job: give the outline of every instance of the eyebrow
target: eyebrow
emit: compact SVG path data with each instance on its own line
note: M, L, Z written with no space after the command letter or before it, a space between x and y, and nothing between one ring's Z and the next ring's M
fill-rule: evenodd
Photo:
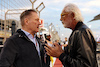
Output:
M66 14L70 14L67 12L65 13L61 13L61 17L62 16Z

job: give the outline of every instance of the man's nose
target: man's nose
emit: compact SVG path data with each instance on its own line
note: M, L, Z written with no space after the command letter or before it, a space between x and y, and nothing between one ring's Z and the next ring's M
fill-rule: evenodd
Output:
M41 25L41 20L39 20L38 25Z
M41 25L41 22L39 22L38 25Z
M61 17L60 20L61 21L62 21Z

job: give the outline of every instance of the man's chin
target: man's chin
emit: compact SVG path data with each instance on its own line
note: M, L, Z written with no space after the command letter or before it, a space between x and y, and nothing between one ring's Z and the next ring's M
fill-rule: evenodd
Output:
M40 31L35 31L38 32Z
M68 28L64 25L63 24L64 28Z
M36 33L40 31L38 30L33 31Z

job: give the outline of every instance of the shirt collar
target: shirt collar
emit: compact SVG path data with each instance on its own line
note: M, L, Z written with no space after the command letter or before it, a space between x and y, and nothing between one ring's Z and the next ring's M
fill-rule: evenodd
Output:
M28 32L22 29L21 29L26 35L26 36L30 37L28 36L32 36L33 35ZM35 34L33 38L36 38L36 34Z

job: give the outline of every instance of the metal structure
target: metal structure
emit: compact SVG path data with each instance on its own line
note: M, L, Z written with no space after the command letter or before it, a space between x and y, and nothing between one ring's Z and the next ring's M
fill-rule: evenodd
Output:
M30 8L34 9L34 3L37 1L35 0L32 1L32 0L27 1L29 0L0 0L0 25L1 23L0 28L0 35L1 39L4 39L2 41L4 42L6 39L7 38L10 36L11 36L11 25L12 21L16 21L17 22L16 25L19 26L20 26L19 18L20 12L21 14L24 10L28 9L32 9ZM53 24L52 23L53 26L51 27L52 29L49 28L48 24L46 24L48 28L46 28L50 30L48 32L51 34L53 42L55 39L55 38L59 37L58 34ZM36 9L39 14L39 18L40 17L40 13L45 7L44 3L42 2L41 1L40 5L37 6ZM30 5L31 5L30 7L26 7ZM40 31L39 34L40 36Z
M12 30L12 35L15 33L16 29L16 25L15 21L12 21L12 25L11 32Z
M60 28L57 24L56 28L58 29L59 37L60 35Z
M39 15L40 18L40 13L45 7L43 2L41 2L41 4L35 9L38 11ZM42 6L43 6L40 10L38 9Z
M7 38L10 36L11 36L11 25L12 21L15 21L17 26L18 26L17 28L19 27L20 28L19 26L21 26L20 23L20 21L19 16L21 12L22 14L23 10L29 9L33 8L31 9L34 9L34 3L36 0L31 1L33 0L0 0L0 44L2 40L4 42L6 39ZM31 5L32 3L32 7Z
M36 1L37 0L32 1L32 0L29 1L32 3L32 9L34 9L34 4Z
M3 39L3 43L6 39L7 38L10 36L11 36L11 25L12 21L15 21L17 26L20 26L20 21L19 17L20 13L21 13L25 10L28 9L32 9L30 8L34 9L34 2L35 4L36 0L31 1L33 0L0 0L0 25L1 23L0 28L0 38ZM52 36L52 40L54 40L54 38L59 37L57 33L56 29L55 30L53 25L52 28L53 29L49 29L48 24L46 24L48 28L47 29L52 30L50 32ZM41 11L45 8L45 6L43 2L41 2L40 5L37 5L36 9L39 14L39 18L40 16ZM56 35L57 34L57 37Z
M40 17L40 13L45 7L43 2L41 3L40 4L36 9L39 14L39 18ZM40 10L38 9L42 6L43 6ZM39 31L39 38L40 36L40 29Z
M49 35L51 31L52 22L49 26Z
M7 21L6 23L7 18L6 20L7 15L12 15L17 14L21 14L21 12L14 12L12 11L17 11L22 10L20 11L25 10L27 9L10 9L9 11L9 9L5 12L5 16L4 29L4 34L5 32L4 37L4 41L5 41L7 37L6 36L6 32L7 34L6 29L6 28L7 23L6 25ZM10 12L10 13L9 14L9 12ZM12 12L13 12L13 13L12 14Z
M60 38L56 29L54 25L51 23L49 26L49 33L51 36L51 41L54 42L55 40L59 40L60 42Z
M24 10L21 9L30 9L31 7L32 6L28 7L26 6L30 5L30 1L26 0L0 0L0 45L3 44L7 37L8 38L10 35L11 37L11 28L12 24L11 26L12 21L15 21L17 26L20 26L19 17L20 13Z

